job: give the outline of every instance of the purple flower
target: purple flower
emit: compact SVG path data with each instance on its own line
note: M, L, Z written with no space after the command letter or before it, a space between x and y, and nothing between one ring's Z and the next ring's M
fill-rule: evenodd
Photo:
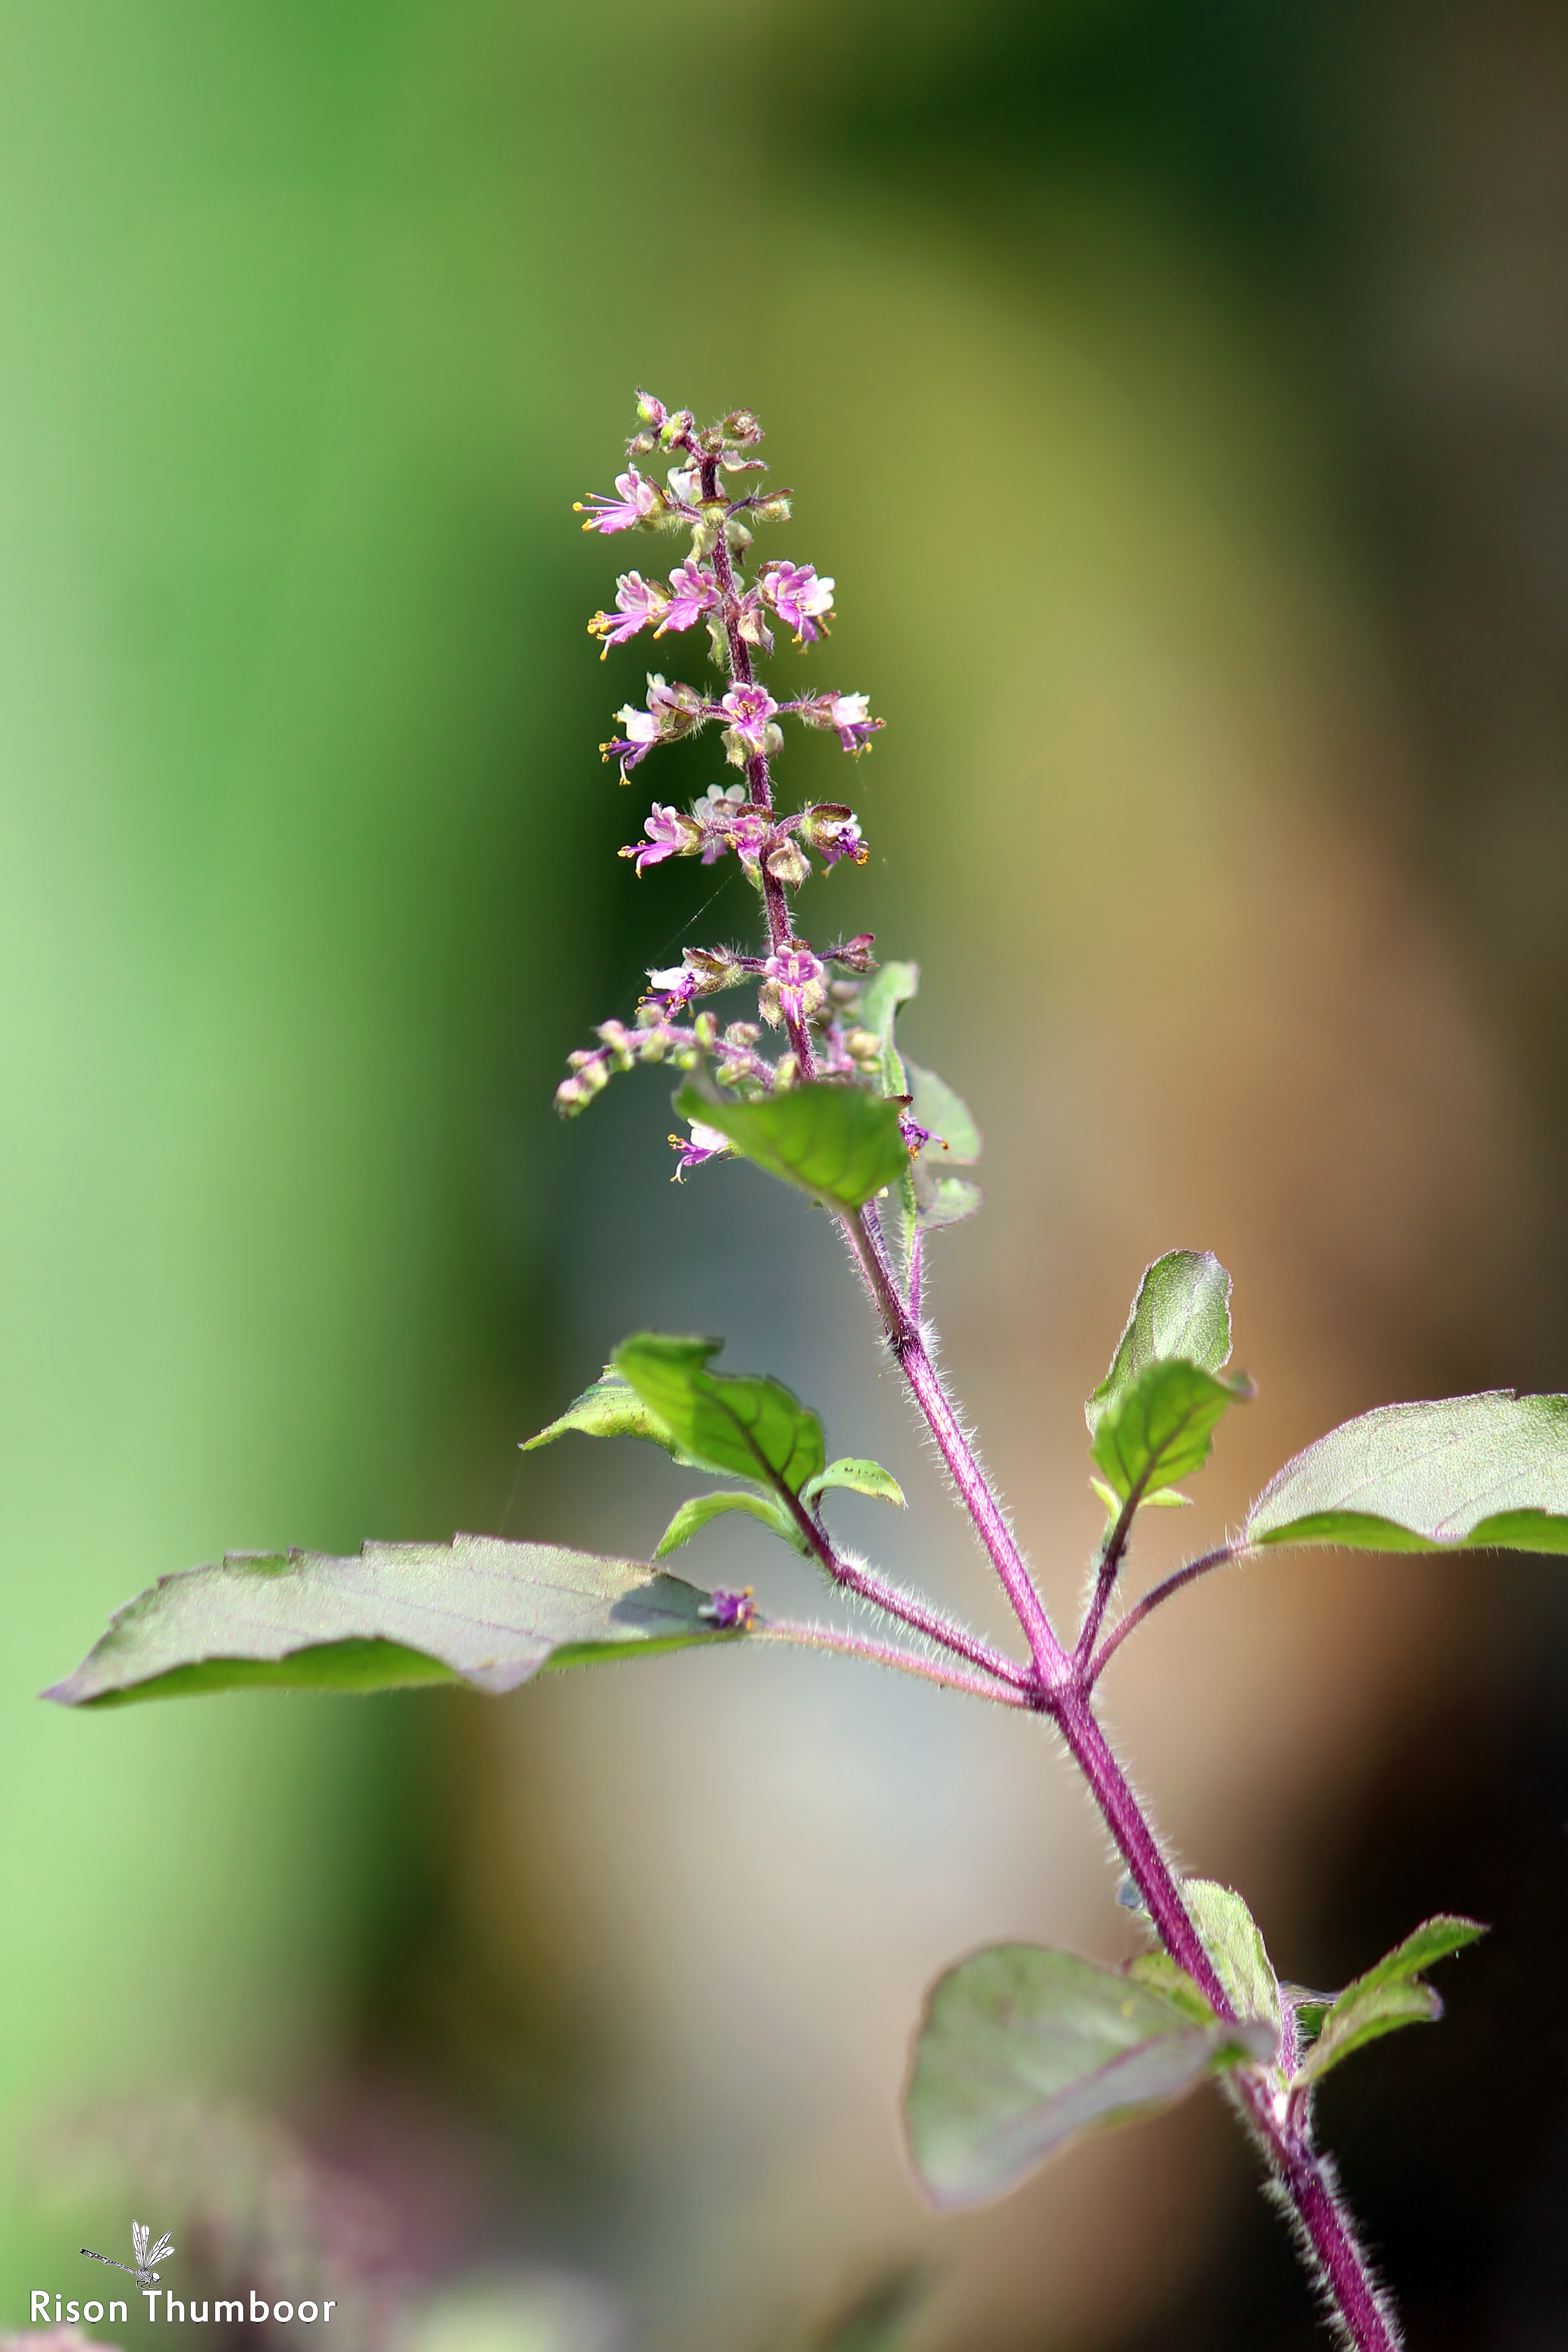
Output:
M851 810L840 804L825 803L807 808L801 820L800 835L807 846L820 856L828 868L846 856L858 864L864 863L869 855L858 821Z
M668 1139L679 1155L674 1181L679 1181L687 1171L714 1158L731 1152L733 1148L725 1135L695 1120L690 1120L689 1139L671 1135Z
M778 707L766 689L757 685L742 685L731 688L722 698L720 709L730 721L723 737L728 755L734 764L741 765L749 758L776 750L781 740L778 730L771 724Z
M747 800L744 785L738 783L727 788L710 784L704 798L693 804L693 816L703 838L702 861L710 865L731 849L744 862L753 866L760 858L773 825L771 814Z
M667 593L657 582L645 582L639 572L634 571L617 579L616 614L596 613L587 625L590 634L605 639L601 658L605 658L610 646L626 642L647 625L659 623L669 602Z
M759 1006L764 1020L776 1028L782 1020L803 1024L826 1003L825 967L804 940L789 940L767 959L763 966L764 978L759 992Z
M658 521L668 502L658 486L641 476L635 466L629 466L626 473L616 478L616 499L591 493L587 500L576 502L574 510L588 514L583 529L606 534Z
M711 576L689 559L670 572L671 591L658 630L659 635L669 630L682 631L690 627L705 613L720 603L718 587Z
M716 1588L708 1601L700 1607L698 1616L712 1622L719 1628L737 1628L748 1631L755 1622L757 1613L752 1595L753 1589L748 1587L738 1592L731 1589Z
M812 565L798 566L786 561L766 566L758 582L763 597L774 608L782 623L793 629L796 645L815 641L825 632L816 625L833 609L833 577L819 578Z
M662 807L656 803L644 827L648 842L626 845L618 854L634 860L637 874L675 855L694 854L701 838L698 825L689 818L679 814L673 806Z
M858 753L885 722L868 716L868 698L863 694L831 693L802 700L791 706L806 724L835 730L845 751Z
M600 746L604 758L619 757L622 782L656 744L676 740L701 724L709 714L709 707L694 689L679 682L671 688L660 674L648 674L647 707L643 711L626 704L616 714L626 732Z
M742 975L742 966L731 951L686 949L679 965L663 970L648 969L648 981L667 1016L679 1011L694 999L731 986Z

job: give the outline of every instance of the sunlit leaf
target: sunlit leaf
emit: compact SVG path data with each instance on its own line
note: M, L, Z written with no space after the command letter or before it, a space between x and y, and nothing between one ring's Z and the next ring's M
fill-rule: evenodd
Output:
M1032 1944L984 1949L950 1970L931 1988L905 2095L906 2125L914 2168L934 2200L944 2208L975 2204L1005 2192L1066 2141L1086 2128L1122 2123L1178 2098L1209 2074L1272 2055L1276 2038L1268 2024L1200 2020L1187 1998L1177 1999L1122 1970Z
M367 1544L357 1559L309 1554L230 1555L222 1562L163 1579L120 1611L79 1670L46 1695L68 1705L95 1705L249 1686L362 1692L456 1680L492 1693L512 1689L543 1669L660 1652L732 1637L700 1619L709 1593L641 1563L547 1546L460 1534L446 1544Z
M803 1190L826 1205L855 1210L902 1177L910 1162L897 1105L860 1085L816 1082L745 1102L689 1079L674 1098L678 1115L717 1129L757 1166Z
M1240 2017L1267 2021L1278 2036L1280 2024L1280 2003L1278 1983L1260 1933L1244 1900L1232 1890L1217 1883L1199 1878L1182 1879L1181 1896L1229 2001Z
M1230 1402L1251 1395L1251 1386L1241 1374L1222 1380L1187 1361L1179 1360L1151 1362L1130 1385L1119 1386L1098 1416L1090 1453L1115 1494L1125 1502L1142 1482L1150 1486L1165 1486L1201 1468L1212 1450L1214 1430Z
M766 1525L770 1530L799 1548L801 1538L793 1520L778 1502L765 1495L731 1490L691 1496L675 1513L654 1551L655 1561L663 1559L680 1547L714 1517L738 1510L750 1514Z
M1151 1365L1179 1359L1214 1375L1228 1361L1231 1346L1229 1310L1230 1276L1212 1254L1180 1250L1168 1253L1146 1268L1107 1373L1085 1405L1086 1418L1092 1437L1106 1412L1132 1388Z
M934 1142L926 1148L934 1160L956 1166L972 1164L981 1157L982 1137L977 1124L963 1099L937 1075L906 1059L904 1065L908 1089L911 1095L910 1114L918 1125L931 1131Z
M901 1487L888 1471L874 1461L843 1456L804 1485L801 1496L809 1503L819 1494L833 1488L841 1488L891 1504L900 1508L907 1507Z
M1243 1538L1250 1546L1328 1545L1386 1551L1500 1549L1548 1553L1568 1552L1568 1397L1498 1391L1454 1399L1383 1406L1337 1428L1294 1457L1268 1485L1249 1510Z
M609 1367L602 1377L588 1388L558 1418L523 1444L521 1450L533 1450L574 1431L597 1437L632 1436L655 1442L679 1459L682 1452L672 1433L633 1387Z
M616 1350L613 1362L685 1450L703 1468L770 1485L777 1481L795 1493L826 1465L821 1421L778 1381L758 1377L717 1374L708 1370L708 1360L721 1349L721 1340L645 1333L626 1339Z
M1297 2084L1314 2083L1355 2051L1387 2033L1415 2022L1436 2021L1444 2011L1437 1992L1421 1979L1420 1971L1471 1944L1489 1931L1479 1923L1455 1916L1440 1915L1426 1922L1335 1998L1322 2012L1313 2044L1296 2073Z

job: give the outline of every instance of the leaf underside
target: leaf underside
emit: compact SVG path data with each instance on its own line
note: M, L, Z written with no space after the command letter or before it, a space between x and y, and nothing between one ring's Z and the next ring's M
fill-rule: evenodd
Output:
M1007 1945L984 1949L950 1970L931 1988L903 2102L910 2156L923 2185L939 2207L971 2206L1004 2193L1079 2131L1123 2123L1175 2100L1210 2074L1273 2054L1276 2036L1268 2024L1200 2019L1187 1996L1173 1996L1122 1970L1037 1945Z
M515 1688L541 1671L733 1639L700 1617L709 1593L647 1564L542 1545L460 1534L446 1544L367 1544L356 1559L304 1553L228 1555L223 1562L165 1578L122 1609L76 1673L44 1694L64 1705L91 1706L249 1686L368 1692L436 1682L459 1682L493 1694Z
M1387 1405L1349 1422L1306 1448L1276 1475L1250 1507L1242 1539L1250 1547L1328 1545L1384 1551L1434 1551L1470 1548L1568 1553L1568 1396L1527 1396L1499 1391L1449 1400Z
M1146 1267L1107 1373L1086 1403L1085 1414L1092 1438L1108 1409L1120 1401L1154 1363L1183 1360L1214 1375L1228 1362L1231 1348L1229 1305L1231 1277L1212 1253L1177 1250L1166 1254Z
M673 1098L678 1115L717 1129L742 1154L770 1173L798 1187L826 1206L854 1211L902 1176L910 1160L896 1104L861 1086L816 1081L754 1101L743 1101L689 1080Z

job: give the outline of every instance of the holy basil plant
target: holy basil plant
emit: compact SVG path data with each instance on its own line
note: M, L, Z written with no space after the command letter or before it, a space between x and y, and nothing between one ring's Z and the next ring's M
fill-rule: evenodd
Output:
M1020 1649L994 1645L843 1550L832 1517L842 1493L905 1507L898 1483L874 1460L831 1453L820 1416L775 1379L720 1368L715 1338L637 1332L527 1448L574 1437L638 1440L711 1484L675 1504L650 1561L470 1535L442 1544L371 1544L354 1559L293 1551L237 1557L165 1578L119 1612L79 1669L47 1695L75 1707L258 1685L361 1692L438 1682L503 1693L542 1671L768 1643L838 1651L1039 1718L1083 1773L1120 1855L1147 1948L1123 1962L1032 1944L999 1943L958 1961L932 1987L914 2042L903 2111L914 2175L941 2208L998 2197L1079 2135L1142 2117L1206 2084L1222 2083L1271 2177L1343 2339L1365 2352L1391 2352L1398 2337L1316 2137L1313 2101L1322 2077L1376 2039L1441 2013L1426 1974L1485 1932L1466 1917L1431 1917L1338 1993L1310 1992L1279 1975L1242 1896L1215 1881L1176 1875L1098 1719L1097 1685L1122 1642L1169 1598L1215 1568L1325 1544L1364 1551L1568 1550L1568 1398L1504 1392L1380 1407L1310 1444L1265 1485L1237 1534L1126 1602L1122 1577L1142 1511L1179 1505L1252 1382L1231 1366L1230 1276L1210 1254L1175 1249L1146 1268L1104 1378L1087 1402L1089 1474L1107 1513L1087 1608L1070 1644L1057 1633L933 1360L921 1283L931 1239L979 1209L980 1128L953 1087L906 1054L899 1024L919 992L914 964L875 960L868 933L815 944L804 933L801 894L816 871L868 856L859 820L846 803L783 804L775 778L786 721L823 731L858 757L882 728L858 689L775 694L761 674L781 627L805 646L822 636L835 586L806 562L751 557L753 531L788 517L788 499L762 487L757 419L740 411L708 427L644 394L624 474L587 504L585 530L685 542L668 578L629 569L589 628L606 651L643 634L696 636L711 658L702 685L652 677L604 749L625 782L663 744L715 727L729 776L686 809L656 803L626 856L639 876L670 857L735 858L756 896L760 934L752 948L694 947L650 979L634 1022L605 1021L557 1091L569 1117L637 1065L668 1065L677 1077L679 1175L727 1160L772 1176L837 1225L881 1336L1018 1621ZM661 1563L700 1539L712 1556L739 1512L761 1522L811 1579L860 1604L851 1628L762 1614L749 1590L688 1580ZM902 2311L902 2285L876 2309Z

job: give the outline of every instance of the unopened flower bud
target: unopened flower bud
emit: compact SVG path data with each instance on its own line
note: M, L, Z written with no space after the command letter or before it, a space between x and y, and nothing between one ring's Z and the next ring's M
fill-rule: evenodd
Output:
M693 1023L693 1031L698 1042L704 1049L711 1051L717 1042L718 1027L716 1018L710 1010L704 1010L697 1014Z
M735 1022L728 1025L723 1033L725 1043L737 1050L748 1050L756 1045L760 1036L760 1030L756 1024L747 1022Z
M790 519L791 508L788 495L780 493L761 501L752 511L755 520L760 522L785 521Z
M639 388L637 396L637 412L644 424L658 428L664 425L668 413L663 404L655 396Z
M587 1098L578 1079L570 1077L562 1081L555 1091L554 1101L557 1110L564 1117L574 1117L585 1107Z
M658 446L658 436L653 432L645 430L631 437L626 444L627 457L646 455L654 451Z
M791 1052L781 1055L775 1066L775 1090L786 1091L791 1089L797 1084L799 1074L799 1063L795 1054Z
M637 1053L637 1044L619 1021L613 1019L601 1024L596 1033L612 1055L618 1070L626 1071L633 1066Z
M857 1062L874 1063L880 1057L882 1043L876 1034L862 1027L856 1027L847 1033L844 1041L847 1051Z
M747 409L740 409L729 414L723 421L724 432L732 443L742 447L755 446L763 436L763 430L754 414Z

